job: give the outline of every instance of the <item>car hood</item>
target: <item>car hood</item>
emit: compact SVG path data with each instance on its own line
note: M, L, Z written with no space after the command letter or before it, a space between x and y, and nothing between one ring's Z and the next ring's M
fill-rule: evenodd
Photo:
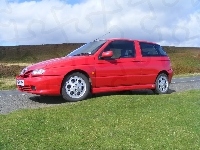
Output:
M73 56L71 57L64 57L52 59L40 62L27 67L30 72L30 70L41 69L45 69L54 68L70 66L84 65L88 65L93 63L94 61L94 57L92 56Z

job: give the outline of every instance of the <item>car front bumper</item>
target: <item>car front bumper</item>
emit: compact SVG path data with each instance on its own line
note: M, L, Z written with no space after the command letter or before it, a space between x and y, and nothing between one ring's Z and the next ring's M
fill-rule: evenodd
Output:
M17 76L16 79L16 85L18 81L21 81L22 84L21 85L17 85L18 90L23 91L21 92L26 92L38 95L55 95L60 95L60 89L63 77L61 76L47 76L27 77L26 78L22 76Z

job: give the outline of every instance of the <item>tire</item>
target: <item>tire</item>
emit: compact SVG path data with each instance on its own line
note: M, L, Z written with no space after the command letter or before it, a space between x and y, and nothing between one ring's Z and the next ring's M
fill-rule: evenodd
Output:
M80 101L87 98L89 96L90 92L90 86L89 79L83 74L79 72L76 72L71 74L65 78L62 87L62 96L66 101L71 102L75 102Z
M164 94L168 93L169 89L169 83L168 76L166 74L162 73L158 75L156 79L155 85L155 89L152 91L156 94Z

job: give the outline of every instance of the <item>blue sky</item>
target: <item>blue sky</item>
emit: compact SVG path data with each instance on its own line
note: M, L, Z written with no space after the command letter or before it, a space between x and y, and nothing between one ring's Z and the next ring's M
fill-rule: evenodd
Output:
M179 1L175 0L161 0L163 1L151 0L104 0L39 0L35 1L13 0L2 0L0 3L0 45L29 45L52 44L57 44L73 42L88 42L99 37L108 32L111 33L102 38L127 38L151 41L156 42L162 45L185 46L189 46L200 47L200 1L198 0Z
M72 5L74 4L78 4L84 1L85 0L62 0L69 4L73 4ZM38 2L43 0L18 0L19 3L22 3L26 1L28 2L33 1L34 1Z

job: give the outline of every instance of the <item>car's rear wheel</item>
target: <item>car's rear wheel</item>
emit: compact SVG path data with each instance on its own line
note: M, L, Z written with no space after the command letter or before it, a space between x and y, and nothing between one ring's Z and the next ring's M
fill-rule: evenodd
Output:
M159 94L166 94L168 92L169 88L169 83L168 76L166 74L162 73L161 74L160 73L156 79L155 86L156 86L154 90L153 89L154 93Z
M86 98L90 93L90 86L89 79L83 74L79 72L75 72L66 77L64 80L62 88L62 95L65 100L70 102L74 102L82 100Z

